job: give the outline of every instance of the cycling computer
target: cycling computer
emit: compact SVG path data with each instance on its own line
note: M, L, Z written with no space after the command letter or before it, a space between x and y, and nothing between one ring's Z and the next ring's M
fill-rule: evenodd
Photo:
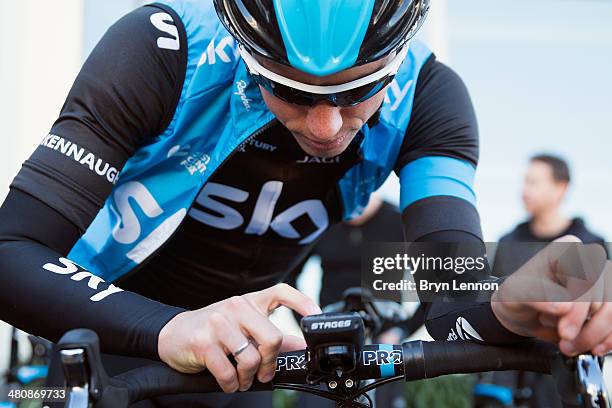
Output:
M309 364L310 382L317 382L335 375L339 378L355 370L361 358L364 342L364 326L362 318L356 312L345 313L326 313L304 317L301 321L301 326L310 354Z

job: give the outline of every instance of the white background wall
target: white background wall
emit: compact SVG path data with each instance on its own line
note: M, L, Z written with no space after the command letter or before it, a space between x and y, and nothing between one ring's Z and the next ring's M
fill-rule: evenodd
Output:
M1 125L0 146L0 200L4 200L9 185L24 159L28 157L38 143L48 131L60 110L66 95L82 62L83 21L82 16L83 6L80 0L43 1L37 0L0 0L0 8L4 17L0 29L0 121ZM9 333L5 326L0 325L0 370L7 365L8 358L6 350Z
M83 6L81 0L42 1L34 0L0 0L0 6L4 17L0 29L0 122L2 126L0 157L0 199L8 192L8 185L24 160L48 131L61 108L62 104L82 61L82 34L83 22L82 18Z

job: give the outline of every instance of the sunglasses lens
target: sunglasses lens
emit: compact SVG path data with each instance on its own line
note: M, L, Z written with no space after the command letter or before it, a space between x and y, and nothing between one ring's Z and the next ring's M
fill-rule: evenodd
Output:
M281 84L259 75L250 75L253 80L275 96L286 102L303 106L312 106L317 103L323 101L329 102L336 106L345 107L352 106L361 103L370 98L379 92L392 81L394 75L387 76L377 81L343 92L332 94L316 94L304 91Z
M363 102L372 97L382 90L393 78L391 75L378 81L344 92L336 94L336 102L338 106L352 106Z

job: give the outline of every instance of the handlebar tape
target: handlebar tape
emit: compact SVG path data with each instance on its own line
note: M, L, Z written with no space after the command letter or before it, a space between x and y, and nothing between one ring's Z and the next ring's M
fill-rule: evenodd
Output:
M199 393L222 392L223 391L211 373L207 371L196 374L185 374L174 370L162 363L149 365L145 367L141 367L116 376L111 379L111 386L119 388L127 389L129 394L129 399L131 403L162 395L168 395L188 393ZM259 383L256 378L249 391L257 391L272 390L272 383Z
M538 341L529 340L512 346L487 346L469 341L443 342L445 341L426 342L420 341L403 343L404 373L406 381L437 377L441 375L489 371L520 370L551 374L551 363L558 350L554 345Z
M442 375L488 371L519 370L550 373L552 360L559 352L555 345L534 341L526 341L514 346L490 346L468 341L455 342L437 341L432 342L410 341L399 346L387 345L368 345L364 347L364 353L376 354L374 361L361 361L356 371L357 378L381 378L404 374L406 381L432 378ZM128 390L130 403L162 395L189 393L199 393L222 392L214 377L208 372L196 374L183 374L175 371L163 363L159 363L135 369L111 378L111 388ZM284 383L305 384L307 371L305 350L280 354L276 377L272 383L263 384L255 381L249 391L261 391L273 389L273 382ZM403 356L403 363L390 358L392 350Z

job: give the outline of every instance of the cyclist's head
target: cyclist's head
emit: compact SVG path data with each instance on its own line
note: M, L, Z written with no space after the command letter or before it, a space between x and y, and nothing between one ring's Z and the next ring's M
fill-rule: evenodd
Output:
M428 0L216 0L215 5L222 22L239 43L239 50L253 80L259 84L265 101L270 109L286 127L290 129L304 150L311 155L332 156L342 152L358 131L379 108L384 98L384 91L393 78L407 52L407 45L425 19L429 6Z
M523 202L528 213L534 217L544 212L556 209L560 206L565 195L570 181L570 174L569 167L566 161L559 157L547 154L540 154L531 158L524 181L523 192Z

